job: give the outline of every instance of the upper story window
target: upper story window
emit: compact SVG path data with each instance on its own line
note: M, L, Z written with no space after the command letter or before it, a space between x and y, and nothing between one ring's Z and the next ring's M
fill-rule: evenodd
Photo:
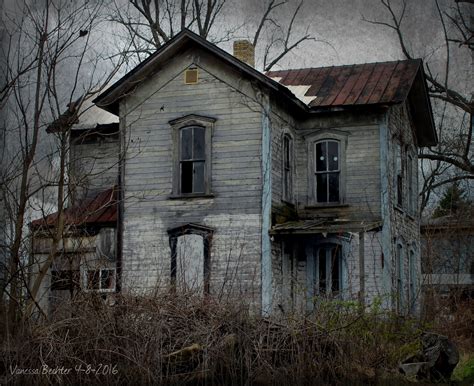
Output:
M293 201L293 141L292 137L288 134L284 134L283 139L283 182L282 197L284 201L291 202Z
M205 193L206 178L205 171L206 162L205 145L205 129L202 127L185 127L180 129L180 153L179 157L180 169L180 193L184 194L191 193Z
M332 129L322 129L315 132L306 137L308 156L308 201L310 205L325 206L340 205L345 202L345 197L346 151L348 144L348 139L349 133L345 131L331 128Z
M404 154L402 154L402 149L403 149L400 145L396 144L395 147L395 184L396 192L395 190L396 198L396 205L402 208L404 204L404 198L403 200L404 192L404 172L403 168Z
M173 130L173 176L172 197L182 197L205 196L211 194L211 148L212 132L215 119L211 118L194 115L189 115L169 122Z
M333 140L323 140L314 143L314 157L315 161L314 170L316 189L316 203L336 203L340 202L340 183L341 173L340 150L340 142Z

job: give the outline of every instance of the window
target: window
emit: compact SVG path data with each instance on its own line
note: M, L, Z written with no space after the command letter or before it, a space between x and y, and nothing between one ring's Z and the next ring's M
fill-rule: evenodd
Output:
M402 208L404 203L403 200L404 189L403 178L404 178L403 174L403 161L402 148L399 144L395 144L395 171L396 203L398 207Z
M182 194L191 193L205 193L205 165L206 161L205 156L205 129L201 127L186 127L181 129L180 130L180 191Z
M397 244L396 249L396 278L397 286L396 290L397 304L397 310L400 314L403 311L405 306L404 301L404 290L403 275L404 269L403 252L403 248L401 244Z
M342 250L340 245L336 244L326 244L317 248L315 266L316 293L322 296L326 295L327 296L336 295L342 290Z
M85 270L85 289L88 291L107 292L111 292L115 291L116 280L115 279L115 269L106 268L108 269Z
M418 210L418 191L417 172L416 153L408 148L406 152L407 156L407 182L406 182L408 190L408 213L414 216Z
M213 125L216 119L194 115L189 115L169 122L172 127L173 133L173 178L172 197L203 196L211 194L211 141Z
M213 231L211 228L196 224L187 224L182 226L168 230L171 252L171 281L174 287L180 290L185 291L189 290L207 293L209 292L210 258L210 247Z
M315 142L314 146L315 162L314 169L316 189L316 203L336 203L340 202L340 177L341 173L340 162L340 145L339 141L331 140L325 140L321 141Z
M415 284L416 278L415 257L415 252L412 250L410 250L409 255L409 260L408 264L409 268L409 290L408 297L409 295L408 301L411 313L412 312L413 312L415 307L416 289Z
M288 202L292 202L293 198L293 140L289 134L284 134L283 139L283 190L282 194L283 200Z

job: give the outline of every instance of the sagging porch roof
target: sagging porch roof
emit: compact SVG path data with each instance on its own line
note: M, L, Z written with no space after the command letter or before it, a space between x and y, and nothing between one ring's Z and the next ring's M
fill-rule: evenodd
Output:
M97 194L92 198L79 202L77 205L64 209L64 223L68 226L106 225L107 224L113 226L117 221L118 192L118 188L115 186ZM57 224L58 218L58 211L45 217L35 220L31 222L31 228L36 229L43 227L49 228Z
M331 218L315 218L317 219L305 220L290 221L280 224L274 225L269 232L272 235L299 235L322 234L328 233L335 234L350 232L373 231L381 227L383 221L357 221L345 219Z

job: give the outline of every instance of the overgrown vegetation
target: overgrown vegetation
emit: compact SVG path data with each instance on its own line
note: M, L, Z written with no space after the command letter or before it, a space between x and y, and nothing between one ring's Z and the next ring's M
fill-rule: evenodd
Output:
M344 384L357 382L376 384L395 379L397 384L404 381L396 370L400 361L418 349L421 327L415 322L384 314L376 306L364 314L354 302L323 302L310 315L263 318L241 303L220 303L191 294L171 294L154 298L119 297L114 305L108 307L100 297L81 294L72 303L57 310L51 321L25 326L22 333L4 342L3 364L7 383L22 384L27 383L102 384L285 384ZM24 369L71 369L68 374L54 374L28 375L18 373Z

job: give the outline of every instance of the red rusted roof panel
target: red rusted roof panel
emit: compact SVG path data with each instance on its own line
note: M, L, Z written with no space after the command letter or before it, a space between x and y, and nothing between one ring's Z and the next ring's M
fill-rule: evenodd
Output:
M99 193L93 198L82 201L78 205L64 209L64 219L65 225L71 226L90 225L97 225L107 223L112 223L117 221L117 213L118 191L117 187L113 187ZM43 226L49 227L55 225L58 219L58 211L41 219L34 220L30 225L35 228Z
M309 105L315 107L343 106L388 103L399 103L404 100L408 94L420 65L419 60L406 60L403 61L362 64L347 66L326 67L276 71L271 71L266 74L272 78L281 78L279 82L287 86L303 86L309 86L305 96L316 98Z

